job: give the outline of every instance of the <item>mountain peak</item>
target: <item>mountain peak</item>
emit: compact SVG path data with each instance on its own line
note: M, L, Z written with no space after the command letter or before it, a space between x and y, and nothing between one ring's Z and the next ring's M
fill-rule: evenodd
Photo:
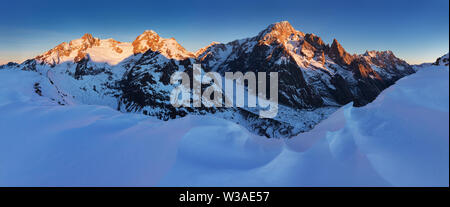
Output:
M282 22L277 22L270 25L264 30L263 31L259 33L258 38L260 42L261 43L270 45L271 44L275 42L280 43L284 43L288 40L298 40L304 37L304 33L301 32L294 29L291 24L287 21L280 21Z
M264 33L270 33L274 32L283 33L293 33L296 31L288 21L280 21L282 22L277 22L269 25L263 32Z
M341 44L334 38L333 39L332 46L330 47L341 48L342 48Z
M157 35L159 36L155 31L151 30L146 30L139 36L147 36L145 35L149 36L150 34L150 36Z
M134 54L144 53L149 50L153 51L157 51L168 58L177 59L183 59L195 56L192 53L185 50L173 37L168 39L160 37L157 33L152 30L146 30L140 35L132 42Z
M87 33L85 33L82 37L82 39L92 39L95 38L91 35L93 34Z
M273 30L282 30L284 31L288 30L290 31L295 30L292 26L288 21L279 21L281 22L277 22L270 25L268 26Z
M134 54L144 53L148 50L150 49L154 51L156 51L159 46L160 48L161 44L161 38L157 33L152 30L145 30L142 34L137 37L132 43L132 44L134 48L133 50Z
M145 30L142 34L137 37L136 40L148 39L152 39L157 40L161 37L154 31L152 30Z
M100 41L100 39L93 37L92 34L86 33L80 39L76 39L69 42L70 47L77 48L81 48L86 49L91 47L95 45L99 45Z
M338 64L345 65L350 65L353 59L353 56L346 52L345 50L339 42L334 38L331 46L329 52L330 57L334 59Z

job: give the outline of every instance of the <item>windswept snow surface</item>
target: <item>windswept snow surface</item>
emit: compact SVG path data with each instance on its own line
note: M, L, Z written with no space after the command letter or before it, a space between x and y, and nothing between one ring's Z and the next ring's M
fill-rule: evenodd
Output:
M166 122L135 114L124 114L103 106L70 104L61 106L51 100L52 94L38 95L35 91L35 83L39 82L44 91L51 91L53 86L36 73L14 70L0 70L0 186L449 186L449 75L448 67L431 66L402 79L382 93L373 103L361 108L353 108L351 104L344 106L310 131L289 139L268 139L254 135L241 126L222 119L206 116L191 116Z

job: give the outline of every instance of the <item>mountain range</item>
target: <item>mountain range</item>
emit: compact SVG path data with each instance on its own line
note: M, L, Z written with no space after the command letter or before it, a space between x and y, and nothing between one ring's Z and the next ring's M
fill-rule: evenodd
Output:
M113 39L98 39L87 33L79 39L62 43L45 53L20 63L9 63L0 67L32 71L42 74L42 81L49 81L55 89L50 92L42 89L39 82L35 83L34 89L37 94L48 97L61 105L81 103L86 104L106 105L123 112L139 113L165 120L180 118L189 114L210 115L218 116L239 123L254 133L268 137L290 137L309 130L340 107L352 102L354 106L363 106L371 102L385 89L401 78L414 73L414 67L396 56L390 51L368 51L363 54L349 54L335 38L331 44L326 44L321 38L311 33L304 33L293 28L289 22L284 21L270 25L255 36L230 42L226 44L215 42L195 52L186 51L174 38L165 39L152 30L147 30L130 43L117 41ZM279 72L279 113L274 119L260 119L255 112L248 108L175 108L170 103L170 93L174 86L170 84L170 75L177 71L191 72L195 63L200 64L205 72L213 71L224 75L225 72ZM439 60L434 64L448 63L448 55Z

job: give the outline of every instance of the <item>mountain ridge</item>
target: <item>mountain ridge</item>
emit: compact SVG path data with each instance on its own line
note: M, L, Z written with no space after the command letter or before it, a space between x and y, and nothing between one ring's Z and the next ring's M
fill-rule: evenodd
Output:
M100 39L88 34L67 43L62 43L43 54L11 67L34 71L46 75L65 96L58 100L65 105L74 102L91 104L106 105L124 112L140 113L166 120L182 117L188 114L215 114L239 123L255 133L269 137L290 137L309 130L326 117L336 108L351 102L356 106L362 106L373 101L380 92L394 83L400 78L415 72L410 65L395 56L392 52L368 51L363 54L349 54L335 38L330 46L316 35L295 30L289 22L284 21L270 25L255 36L226 43L213 43L195 52L188 51L173 38L165 39L152 30L146 30L131 43L121 42L111 39ZM174 86L170 85L170 74L179 71L191 73L193 63L201 64L204 72L215 71L223 75L226 72L279 72L279 100L281 109L279 117L272 119L258 119L257 114L246 108L233 108L229 109L201 107L175 108L171 105L169 95Z
M165 41L172 41L180 48L176 48L186 53L178 57L167 55L167 57L180 59L187 58L194 58L201 54L200 50L204 50L209 47L216 44L222 44L222 43L214 41L210 44L195 51L188 51L172 37L170 38L163 38L153 30L145 30L142 34L138 35L132 42L122 42L112 39L114 38L102 39L98 38L89 33L85 33L81 38L72 40L68 42L63 42L51 49L31 59L39 59L52 51L60 49L63 54L68 51L61 50L67 45L71 46L82 40L88 41L82 46L86 49L91 47L97 45L99 41L104 41L109 40L120 44L121 43L132 44L134 54L144 53L148 50L158 51L160 45L140 45L139 37L147 37L143 39L147 39L154 37L153 41L148 41L149 44L160 41L160 40L166 43ZM315 47L331 47L331 50L336 50L336 54L347 60L343 61L348 65L350 61L348 59L358 54L349 54L335 38L330 45L325 43L321 38L312 33L305 33L295 30L288 21L281 21L270 25L265 29L258 33L257 37L263 39L260 43L270 44L277 41L281 43L286 41L288 39L287 34L291 32L305 39L305 43L313 45ZM78 58L75 62L80 60L82 58ZM371 50L377 52L383 52L381 51Z

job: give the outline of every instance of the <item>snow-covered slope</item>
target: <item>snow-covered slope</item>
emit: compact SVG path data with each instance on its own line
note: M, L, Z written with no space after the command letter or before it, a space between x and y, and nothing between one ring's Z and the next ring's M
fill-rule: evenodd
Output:
M8 69L0 70L0 186L449 186L449 72L446 66L431 66L403 79L383 92L375 101L364 107L356 108L348 104L310 131L287 140L269 139L255 135L238 124L212 116L189 116L166 122L138 114L122 113L105 106L71 104L62 106L51 100L65 98L51 82L37 72Z

